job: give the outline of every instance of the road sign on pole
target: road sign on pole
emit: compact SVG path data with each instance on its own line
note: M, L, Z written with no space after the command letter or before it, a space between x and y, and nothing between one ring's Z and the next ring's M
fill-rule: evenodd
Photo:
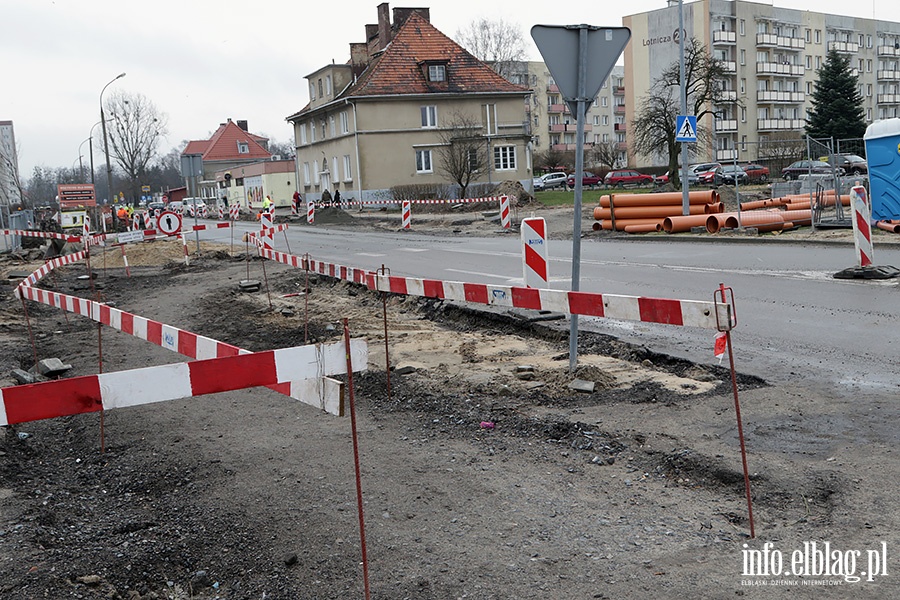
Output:
M690 115L678 115L676 118L676 133L675 142L685 142L696 143L697 139L697 125L696 116Z
M537 25L532 27L531 34L552 76L576 120L576 151L571 291L580 291L580 250L584 146L584 124L587 111L631 37L630 29L622 27L612 27L604 28L583 24L563 26ZM578 316L573 314L570 321L569 360L571 373L576 370L577 360Z

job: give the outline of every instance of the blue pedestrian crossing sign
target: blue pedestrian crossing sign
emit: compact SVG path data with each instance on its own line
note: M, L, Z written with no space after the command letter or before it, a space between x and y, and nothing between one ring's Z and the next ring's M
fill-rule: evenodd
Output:
M675 142L697 142L697 131L696 116L690 115L678 115L676 118L676 133Z

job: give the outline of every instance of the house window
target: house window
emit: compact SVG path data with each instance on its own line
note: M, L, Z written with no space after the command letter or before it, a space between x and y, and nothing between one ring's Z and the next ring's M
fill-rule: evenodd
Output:
M740 88L740 94L744 94L746 89L746 79L741 77L739 86Z
M429 173L433 172L432 165L432 150L416 150L416 169L417 173Z
M319 175L320 175L319 166L318 160L314 160L313 165L313 178L314 184L318 185L320 180Z
M343 180L347 182L352 181L352 176L350 155L343 155L343 171L344 175Z
M867 35L866 38L866 48L872 49L872 37L871 35Z
M349 131L348 113L345 111L340 114L340 119L341 133L344 134L348 133Z
M740 64L745 66L746 62L746 53L745 49L741 49L740 52Z
M302 123L299 128L300 138L300 145L307 145L307 135L306 124Z
M608 115L602 115L602 117L601 122L603 126L608 126L609 124L609 120Z
M304 181L305 185L309 186L311 182L310 177L310 165L307 161L303 165Z
M335 119L333 115L332 114L329 118L330 134L332 138L336 136L336 123Z
M808 29L805 29L805 42L810 44L811 40L811 29L806 28Z
M326 139L326 122L324 118L321 121L321 128L322 140Z
M494 166L495 170L516 170L516 157L515 146L494 146Z
M805 58L806 61L805 66L806 69L811 69L812 67L812 56L810 55L806 55Z
M332 79L330 75L328 75L325 80L326 88L326 95L331 96L332 92Z
M338 159L335 155L332 159L332 172L336 180L338 177Z
M608 105L608 100L605 96L601 98L601 106L603 107L607 107Z
M821 56L816 56L815 61L815 67L817 70L820 69L821 65Z
M817 44L821 44L821 30L816 29L815 32L815 43Z
M743 19L739 20L739 34L742 36L746 35L745 34L745 21L746 20Z
M602 142L608 142L609 140L609 134L607 133L603 133L601 138L602 140Z
M599 126L600 124L600 116L598 115L594 115L593 118L593 125L595 126Z
M872 72L872 61L873 60L869 59L867 61L866 67L867 65L866 71L870 73Z
M250 150L249 148L249 144L246 142L237 142L238 152L240 154L249 154Z
M428 127L437 127L436 106L423 106L420 108L421 114L421 123L423 128Z
M468 162L470 171L476 171L480 168L478 151L474 149L468 149L467 154Z
M311 101L316 99L315 86L313 82L310 82L309 87L310 97Z
M316 129L314 121L310 121L309 125L311 141L312 143L316 142Z
M429 81L434 82L441 82L446 80L446 73L444 65L428 65L428 73Z
M741 110L741 122L746 123L747 119L746 114L746 108L742 107Z
M319 98L324 97L323 90L323 82L321 78L320 77L317 81L318 85L318 94Z
M872 86L871 84L867 84L866 89L866 95L867 97L871 97L872 95Z

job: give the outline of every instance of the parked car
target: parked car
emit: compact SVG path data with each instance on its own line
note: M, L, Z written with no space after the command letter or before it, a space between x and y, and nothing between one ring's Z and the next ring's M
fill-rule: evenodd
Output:
M535 192L540 191L545 189L544 183L542 177L534 177L533 180L533 188Z
M172 201L165 205L165 210L173 212L180 214L183 212L183 205L182 201Z
M544 189L551 189L557 187L565 187L568 176L565 172L553 172L543 175L542 177Z
M688 185L697 185L701 183L707 183L701 180L701 175L712 172L717 168L721 166L719 162L713 162L709 163L701 163L688 166Z
M161 212L166 209L166 204L160 201L152 201L147 204L146 207L149 212L153 214L157 212Z
M747 175L751 183L763 183L768 181L770 172L768 167L754 163L750 163L742 166L743 170Z
M583 171L582 182L583 187L589 187L593 188L593 186L603 183L603 179L599 176L587 171ZM574 173L568 176L567 181L567 185L570 189L575 187L575 176Z
M866 159L854 154L838 154L818 158L819 160L834 165L843 169L844 173L856 176L868 172L867 163Z
M723 183L722 170L723 168L720 164L708 170L698 173L697 178L698 184L717 187Z
M206 208L205 202L202 198L196 197L188 197L183 200L183 215L193 217L195 216L200 217Z
M721 182L726 185L744 185L748 184L750 180L748 175L741 166L732 164L725 164L720 168L719 173L721 178Z
M608 172L604 180L605 185L611 187L624 187L628 185L651 185L654 181L653 176L633 170L615 170Z
M810 173L815 174L821 174L832 175L832 166L826 162L815 160L799 160L782 169L782 177L786 180L796 180L802 175ZM843 175L843 168L837 167L837 176Z
M670 173L668 170L665 174L655 177L655 183L658 185L664 185L670 182Z

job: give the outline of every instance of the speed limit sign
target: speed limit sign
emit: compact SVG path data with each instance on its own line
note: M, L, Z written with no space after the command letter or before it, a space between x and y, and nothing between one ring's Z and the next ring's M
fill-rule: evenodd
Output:
M171 211L163 211L158 218L157 229L162 233L169 235L174 235L179 233L182 227L182 219L181 215Z

